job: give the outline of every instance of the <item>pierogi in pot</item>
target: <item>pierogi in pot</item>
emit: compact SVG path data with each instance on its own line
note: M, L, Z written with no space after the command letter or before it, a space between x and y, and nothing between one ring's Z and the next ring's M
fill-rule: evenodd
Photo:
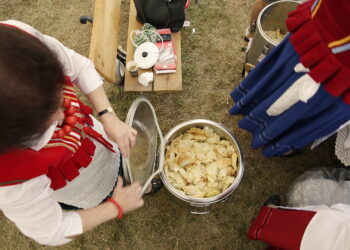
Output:
M172 140L170 144L166 147L164 170L169 181L175 188L188 196L196 198L208 198L218 195L226 190L234 181L238 171L237 160L237 154L228 140L221 139L211 128L207 127L202 128L192 127L184 133Z

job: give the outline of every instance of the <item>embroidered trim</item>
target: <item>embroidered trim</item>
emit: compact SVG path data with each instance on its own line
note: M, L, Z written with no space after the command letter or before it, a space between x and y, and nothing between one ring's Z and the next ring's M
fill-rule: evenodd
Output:
M73 100L78 101L78 99L73 97L68 96L64 96L65 98Z
M318 0L316 1L315 1L313 6L311 6L315 8L313 9L312 7L312 15L311 13L312 18L315 16L319 9L323 0Z
M70 86L66 86L63 88L70 90L72 90L75 94L75 88Z
M46 148L50 148L55 147L62 146L75 153L76 151L77 150L72 147L64 143L48 143L48 144L43 147Z
M79 142L77 139L71 136L68 136L68 135L63 138L65 138L73 140L74 142L78 144Z
M328 45L329 49L330 48L338 46L343 45L346 43L350 42L350 35L349 35L345 37L336 41L330 42Z
M336 54L344 52L350 49L350 43L347 44L333 48L331 50L333 54Z

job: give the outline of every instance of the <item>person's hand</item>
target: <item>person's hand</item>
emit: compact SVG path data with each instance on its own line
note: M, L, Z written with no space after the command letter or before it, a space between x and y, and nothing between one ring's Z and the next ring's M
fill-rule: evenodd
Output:
M143 206L144 202L141 196L142 188L139 183L136 182L128 186L124 187L123 186L123 180L119 175L116 188L114 190L112 197L119 203L122 208L124 213L126 213L136 209Z
M104 127L104 129L108 137L112 140L117 143L123 156L127 158L130 154L130 149L135 145L136 139L137 131L123 122L119 120L119 118L113 114L108 114L101 117L101 121Z

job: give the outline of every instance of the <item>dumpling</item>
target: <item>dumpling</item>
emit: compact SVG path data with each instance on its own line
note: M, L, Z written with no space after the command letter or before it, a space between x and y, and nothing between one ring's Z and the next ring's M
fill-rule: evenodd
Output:
M189 186L185 186L183 189L187 195L188 194L190 196L197 198L203 198L205 194L205 192L201 191L201 188L197 186L191 185L187 185Z
M214 189L210 191L205 193L205 197L207 197L207 198L215 196L220 194L221 193L218 189Z
M222 168L224 169L220 169L218 176L219 181L220 180L224 180L226 177L227 175L228 177L228 168Z
M223 186L222 191L224 191L233 183L234 177L230 176L226 176L226 177L223 182Z
M181 168L185 167L187 165L191 164L195 162L195 158L194 155L188 152L181 154L177 156L177 165Z
M185 180L179 173L175 172L168 172L168 174L169 180L174 187L178 188L183 189L186 185L187 184Z
M191 128L186 132L194 135L205 135L204 129L203 131L202 129L195 127Z
M211 182L213 182L217 180L218 170L217 164L216 163L212 163L208 165L207 165L206 169L208 181Z

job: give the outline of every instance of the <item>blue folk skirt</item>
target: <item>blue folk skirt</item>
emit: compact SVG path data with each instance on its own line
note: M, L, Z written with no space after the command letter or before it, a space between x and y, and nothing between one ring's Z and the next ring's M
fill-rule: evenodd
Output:
M269 116L266 111L295 81L305 73L296 73L293 68L299 61L299 57L295 51L287 36L284 40L267 55L262 62L257 65L231 94L235 104L230 110L230 115L235 115L240 114L245 116L239 121L238 126L250 132L253 135L252 146L255 149L263 146L263 155L270 157L283 154L291 150L299 149L321 137L326 136L338 129L338 127L350 119L350 106L344 103L341 99L331 95L321 86L315 95L306 103L300 101L278 116Z

